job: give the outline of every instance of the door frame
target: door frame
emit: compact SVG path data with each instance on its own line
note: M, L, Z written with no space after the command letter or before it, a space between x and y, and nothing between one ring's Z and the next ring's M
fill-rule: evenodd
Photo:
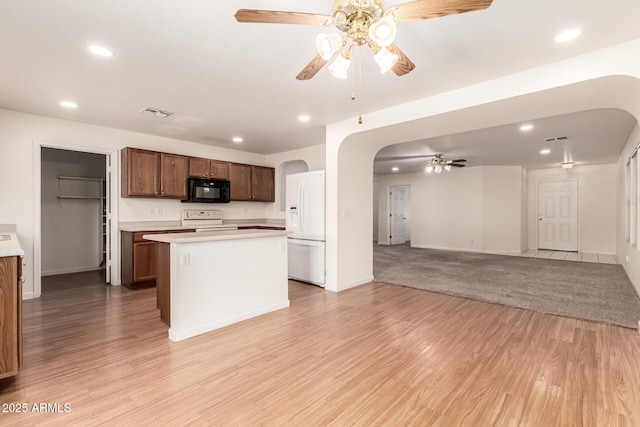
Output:
M540 212L540 184L561 183L576 183L576 223L577 230L576 231L577 252L581 251L580 244L581 246L580 233L581 228L580 201L580 184L578 179L570 179L568 180L558 180L538 181L536 188L536 212L535 216L536 228L536 249L540 250L540 221L538 220ZM546 248L541 250L547 250Z
M34 284L33 297L38 299L41 295L41 220L41 171L42 163L41 156L42 148L50 148L98 154L102 154L110 158L110 170L106 171L109 178L109 200L111 207L111 221L109 235L111 243L110 249L111 267L111 286L120 286L120 248L118 232L118 206L119 196L118 191L119 163L118 159L119 149L81 146L61 143L51 143L33 140L33 166L34 190L33 245L34 251L33 266Z

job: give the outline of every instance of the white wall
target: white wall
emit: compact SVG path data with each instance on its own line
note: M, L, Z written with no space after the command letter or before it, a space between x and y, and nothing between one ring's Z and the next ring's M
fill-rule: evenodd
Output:
M521 185L522 168L518 166L487 166L485 167L468 167L438 174L421 173L377 176L380 182L379 197L380 220L378 225L381 244L388 244L389 226L386 216L382 213L387 211L389 185L411 185L411 203L412 220L411 231L411 246L415 247L498 253L521 253L522 205Z
M617 196L616 177L618 173L618 166L614 163L597 165L577 166L568 170L560 168L544 169L532 169L528 171L528 240L530 248L537 249L538 235L538 184L542 182L567 181L578 181L578 247L580 252L603 253L615 254L617 243L616 235L617 221L617 208L618 200Z
M380 186L379 179L375 176L373 184L373 242L378 242L379 238L379 217L380 213L379 206L379 199L380 201L379 192Z
M102 195L102 181L76 180L60 180L59 176L84 177L105 179L105 155L50 149L44 149L42 153L41 190L41 209L42 275L71 273L98 269L102 260L101 246L102 234L102 218L101 201L98 197ZM58 195L97 197L88 199L58 199Z
M24 270L25 283L24 292L28 297L33 291L34 227L34 140L54 145L119 149L129 146L167 152L267 166L266 156L143 134L55 119L0 109L0 201L0 223L16 224L16 230L25 254L26 266ZM119 198L119 221L162 220L178 220L183 206L179 201L170 200ZM227 218L265 218L273 203L232 202L222 208ZM150 215L147 208L158 206L164 208L161 215Z
M618 203L617 216L618 220L617 235L617 250L616 254L639 295L640 295L640 252L628 243L625 236L626 206L626 188L625 167L627 160L635 148L640 142L640 127L636 124L622 152L617 164L617 180L616 178Z
M520 253L522 248L522 230L526 227L522 220L522 183L523 175L521 166L485 166L483 170L482 183L483 187L482 196L482 248L483 252L500 253Z

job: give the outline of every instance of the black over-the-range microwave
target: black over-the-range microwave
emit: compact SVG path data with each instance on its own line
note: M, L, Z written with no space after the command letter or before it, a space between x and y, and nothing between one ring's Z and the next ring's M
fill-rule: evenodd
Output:
M195 178L188 178L188 199L181 202L204 203L230 203L230 181L226 180Z

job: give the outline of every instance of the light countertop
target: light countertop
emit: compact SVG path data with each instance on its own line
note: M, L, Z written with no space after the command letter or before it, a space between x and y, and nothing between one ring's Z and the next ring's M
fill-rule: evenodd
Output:
M151 221L129 222L119 222L119 231L132 232L156 231L179 230L191 230L197 227L192 225L182 226L181 221ZM285 224L284 220L272 220L259 219L255 220L223 220L222 225L226 226L249 227L280 227L284 228Z
M192 233L151 234L142 236L144 239L154 241L166 243L188 243L245 239L287 236L290 232L283 230L270 230L248 229L246 230L237 230L219 231Z
M20 245L17 235L13 232L0 232L0 257L13 256L24 256L24 252Z

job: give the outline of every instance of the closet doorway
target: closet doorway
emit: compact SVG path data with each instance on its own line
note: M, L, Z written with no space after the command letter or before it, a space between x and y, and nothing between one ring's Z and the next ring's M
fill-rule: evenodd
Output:
M114 191L112 158L117 152L49 146L37 144L36 162L37 180L36 184L37 210L35 221L36 238L34 242L34 298L41 296L43 277L47 284L53 282L61 283L86 280L93 283L118 284L118 279L114 273L117 268L113 262L117 252L117 235L113 232L115 222Z

